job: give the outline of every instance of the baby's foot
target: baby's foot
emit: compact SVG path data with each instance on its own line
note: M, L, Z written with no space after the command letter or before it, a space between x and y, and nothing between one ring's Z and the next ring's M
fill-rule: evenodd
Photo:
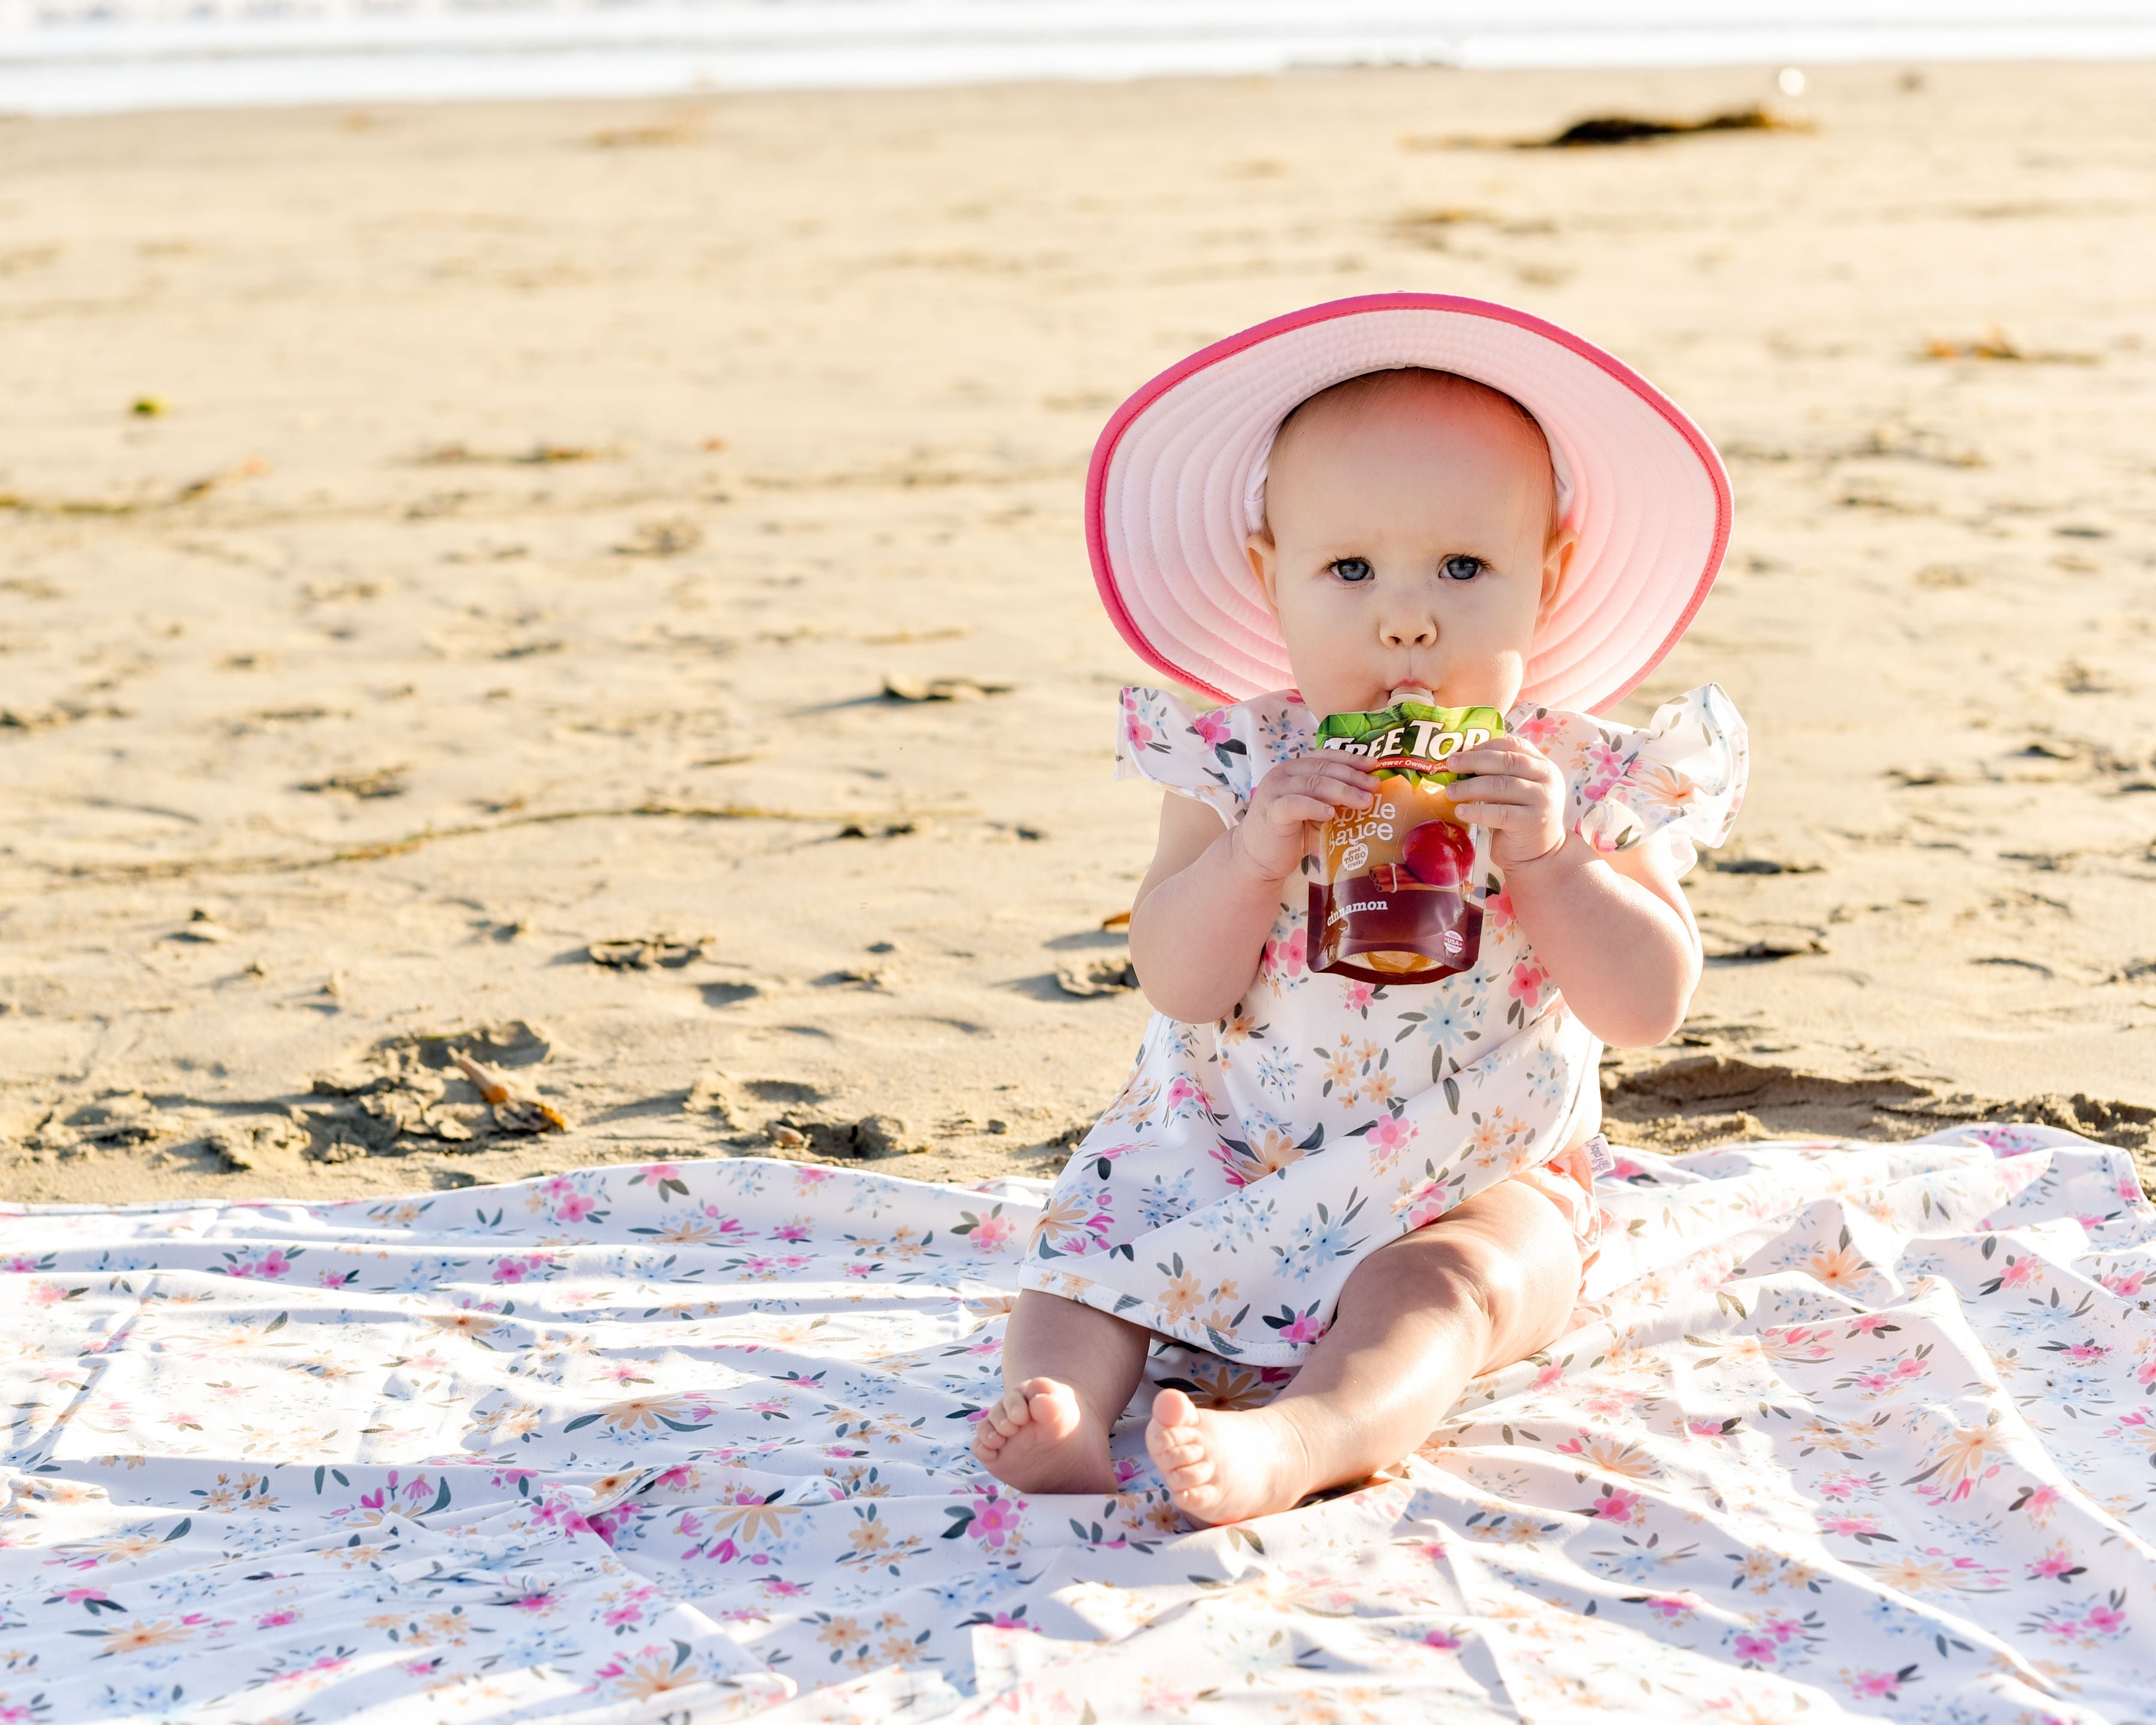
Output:
M1156 1397L1146 1435L1147 1446L1177 1507L1193 1519L1211 1524L1231 1522L1291 1508L1306 1494L1300 1450L1286 1426L1268 1409L1245 1412L1199 1409L1182 1390L1163 1389Z
M1111 1493L1120 1489L1110 1455L1107 1433L1086 1419L1072 1387L1050 1378L1034 1378L1005 1390L976 1425L972 1450L991 1475L1024 1493Z

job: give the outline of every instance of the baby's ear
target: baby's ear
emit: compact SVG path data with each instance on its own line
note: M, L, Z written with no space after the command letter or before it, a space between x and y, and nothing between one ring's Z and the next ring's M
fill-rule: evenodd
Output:
M1245 553L1252 572L1269 606L1277 613L1276 587L1277 572L1277 556L1276 545L1268 531L1260 529L1246 536Z
M1577 531L1568 527L1553 533L1546 547L1536 623L1538 629L1547 622L1562 596L1578 544Z

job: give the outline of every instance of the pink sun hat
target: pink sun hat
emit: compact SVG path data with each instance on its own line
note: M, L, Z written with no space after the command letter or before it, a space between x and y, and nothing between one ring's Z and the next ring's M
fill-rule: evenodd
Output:
M1459 373L1514 397L1541 424L1552 450L1563 519L1578 536L1570 574L1553 614L1537 634L1522 697L1538 705L1596 713L1641 683L1681 637L1709 591L1727 547L1733 507L1727 474L1709 440L1675 403L1623 362L1576 335L1514 308L1467 297L1404 292L1342 299L1290 313L1214 343L1143 385L1112 415L1092 452L1086 501L1088 547L1099 592L1119 633L1142 659L1174 680L1230 701L1293 685L1286 649L1245 554L1245 536L1261 523L1265 465L1278 425L1299 403L1330 386L1371 372L1416 367Z

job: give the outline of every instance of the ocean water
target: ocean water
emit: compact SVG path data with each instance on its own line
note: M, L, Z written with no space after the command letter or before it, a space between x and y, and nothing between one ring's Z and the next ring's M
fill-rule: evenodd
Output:
M1956 59L2156 57L2156 0L0 0L0 112L56 114L159 108L920 85L1039 79L1116 80L1166 75L1258 74L1368 64L1513 67L1804 64Z

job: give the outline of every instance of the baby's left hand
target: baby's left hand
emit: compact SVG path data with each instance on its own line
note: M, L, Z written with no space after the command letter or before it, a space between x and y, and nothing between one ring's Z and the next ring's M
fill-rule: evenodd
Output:
M1445 764L1453 772L1476 775L1471 782L1451 788L1460 818L1491 830L1491 855L1498 867L1510 870L1535 862L1560 849L1567 835L1563 818L1568 794L1561 771L1530 742L1509 733L1451 757Z

